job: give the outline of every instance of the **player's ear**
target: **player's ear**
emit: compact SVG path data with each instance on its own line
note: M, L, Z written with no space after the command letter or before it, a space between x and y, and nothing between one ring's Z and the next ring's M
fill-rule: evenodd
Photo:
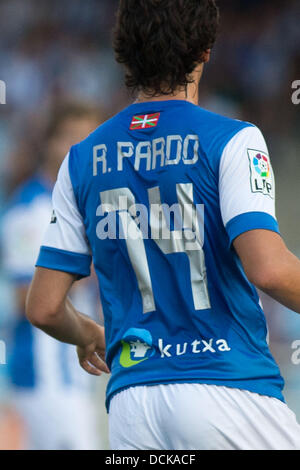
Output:
M208 49L208 50L204 52L202 57L203 63L208 63L210 59L211 55L211 49Z

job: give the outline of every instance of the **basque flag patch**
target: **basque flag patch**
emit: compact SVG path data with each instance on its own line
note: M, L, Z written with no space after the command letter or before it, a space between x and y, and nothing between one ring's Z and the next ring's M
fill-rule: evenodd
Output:
M134 116L131 122L130 130L141 130L156 127L158 123L160 115L160 113L156 113L154 114L150 114Z

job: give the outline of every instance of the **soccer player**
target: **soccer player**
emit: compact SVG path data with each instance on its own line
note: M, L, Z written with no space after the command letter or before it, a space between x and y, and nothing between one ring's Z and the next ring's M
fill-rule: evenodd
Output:
M65 153L72 144L96 128L99 121L99 113L88 106L77 103L66 103L55 107L46 126L43 156L43 162L38 172L18 188L2 221L2 242L4 267L13 285L16 302L16 317L12 324L9 366L9 377L11 384L11 401L23 420L27 438L25 448L37 450L88 449L97 449L95 413L91 401L91 382L79 367L75 348L56 341L30 324L25 315L25 299L33 275L34 265L44 233L51 217L51 195L58 171ZM83 308L88 309L87 313L91 314L91 306L96 307L90 299L91 286L80 283L71 295L74 301Z
M198 85L216 39L219 17L214 0L121 0L119 8L114 42L117 60L126 66L126 85L137 92L136 102L102 125L84 141L72 147L62 165L53 195L55 222L50 225L41 250L27 303L27 314L32 323L57 339L77 345L80 364L88 373L112 372L107 391L107 407L109 411L111 448L117 449L300 449L300 428L282 396L283 380L266 343L267 327L255 285L296 312L300 312L300 261L289 252L280 235L275 215L273 174L266 144L260 131L252 124L222 117L198 107ZM77 279L88 276L92 258L98 275L105 318L105 330L77 311L68 300L69 289Z

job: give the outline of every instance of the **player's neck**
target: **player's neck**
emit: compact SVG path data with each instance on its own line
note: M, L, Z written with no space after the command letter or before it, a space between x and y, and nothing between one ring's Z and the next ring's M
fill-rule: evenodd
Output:
M150 96L141 92L138 96L136 102L136 103L151 102L156 101L181 100L193 103L193 104L198 105L199 101L199 94L198 87L195 87L195 83L193 89L194 90L189 90L189 85L186 90L184 90L170 94L166 95Z
M202 76L203 70L203 64L200 64L195 70L191 76L192 82L187 84L187 85L184 89L182 88L176 90L171 94L165 94L154 96L152 96L142 91L139 94L137 98L136 103L150 102L156 101L179 100L187 101L197 105L199 104L199 84Z

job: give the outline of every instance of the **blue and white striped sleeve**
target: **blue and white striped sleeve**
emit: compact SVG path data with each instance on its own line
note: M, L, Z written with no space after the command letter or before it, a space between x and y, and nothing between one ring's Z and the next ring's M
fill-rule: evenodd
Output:
M271 230L279 234L279 229L275 209L275 181L266 143L262 133L255 126L250 126L237 133L226 146L221 157L219 173L219 185L220 205L223 222L230 240L230 244L240 235L245 232L257 229Z
M69 171L69 153L65 159L60 169L52 197L53 211L51 222L46 232L37 262L35 266L66 272L77 275L80 278L90 276L90 268L92 260L91 251L87 238L83 219L78 208Z

